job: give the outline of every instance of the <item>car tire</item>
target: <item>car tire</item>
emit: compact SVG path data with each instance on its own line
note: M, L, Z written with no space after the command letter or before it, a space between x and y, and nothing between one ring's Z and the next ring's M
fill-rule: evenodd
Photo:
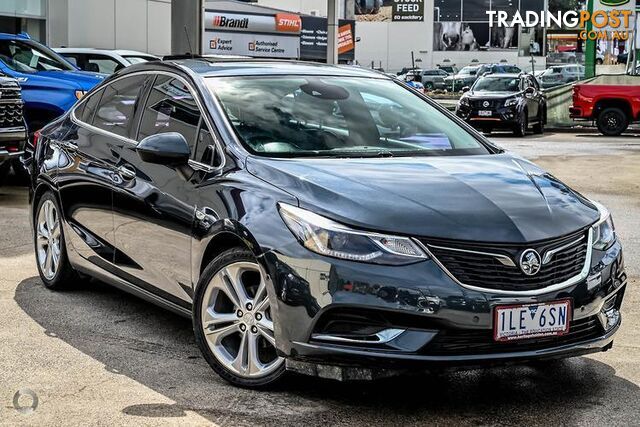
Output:
M41 279L46 288L53 290L66 289L78 283L81 279L69 262L66 247L66 242L60 214L61 210L55 195L50 191L46 191L38 202L38 207L34 219L34 243L37 267Z
M533 130L534 134L536 134L540 135L544 134L545 120L545 114L543 109L541 108L537 123L533 126Z
M220 254L205 268L198 283L194 299L192 320L196 342L206 360L214 371L225 380L234 385L246 388L262 388L272 385L281 379L286 372L284 360L276 351L273 333L273 323L264 273L251 252L244 248L234 248Z
M425 89L431 91L434 89L434 84L431 82L426 82L424 85Z
M606 136L619 136L626 130L629 125L629 119L624 111L618 108L610 107L611 108L606 108L600 112L596 121L599 131Z
M528 121L527 112L525 111L521 113L520 117L516 126L515 127L514 131L514 135L518 137L522 137L526 136L526 132L528 128Z

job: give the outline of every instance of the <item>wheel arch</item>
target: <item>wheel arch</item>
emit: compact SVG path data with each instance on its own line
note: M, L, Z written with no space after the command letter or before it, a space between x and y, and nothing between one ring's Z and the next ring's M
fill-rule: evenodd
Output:
M196 286L204 270L217 256L230 249L238 247L248 249L258 258L264 253L262 249L248 229L238 222L227 219L219 221L212 226L210 232L204 237L197 241L194 238L194 255L192 263L192 282Z
M626 113L630 121L633 120L633 112L632 107L629 101L625 99L621 98L606 98L596 101L594 108L594 112L593 114L596 119L599 116L601 112L607 108L619 108Z

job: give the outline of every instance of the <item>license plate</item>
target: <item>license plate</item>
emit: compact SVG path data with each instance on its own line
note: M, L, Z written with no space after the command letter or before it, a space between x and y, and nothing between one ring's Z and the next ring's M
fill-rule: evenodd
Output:
M558 336L568 333L571 317L571 300L562 300L549 303L515 305L507 306L499 306L495 308L494 323L494 340L499 341L509 341L550 336Z
M492 115L492 111L486 110L481 110L478 112L479 116L484 117L491 117Z

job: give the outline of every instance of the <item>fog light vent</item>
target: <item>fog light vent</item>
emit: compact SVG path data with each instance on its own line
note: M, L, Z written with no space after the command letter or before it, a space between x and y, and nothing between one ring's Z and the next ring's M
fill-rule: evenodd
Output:
M608 331L615 327L619 323L620 319L620 313L616 307L617 296L613 296L606 301L599 315L599 318L605 330Z

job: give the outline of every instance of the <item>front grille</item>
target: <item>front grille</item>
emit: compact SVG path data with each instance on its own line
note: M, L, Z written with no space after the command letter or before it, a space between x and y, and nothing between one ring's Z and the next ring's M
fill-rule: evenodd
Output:
M21 98L21 90L18 88L4 88L0 87L0 101L13 100L20 100Z
M467 355L476 355L500 353L533 351L566 345L574 344L598 338L604 333L601 325L596 316L588 318L577 320L571 322L569 332L565 335L521 340L517 341L497 342L493 340L493 330L442 330L421 350L422 354L435 356L456 355L460 356Z
M482 109L495 109L500 108L503 102L502 100L476 100L471 103L473 108ZM486 102L490 103L486 106L483 104Z
M488 289L507 291L528 291L542 289L568 280L580 274L585 264L588 251L588 230L584 230L559 239L524 245L502 244L488 244L466 243L420 239L423 244L427 246L436 259L462 284ZM535 249L543 259L548 251L557 251L547 264L543 264L537 274L531 276L525 275L519 266L520 255L527 249ZM512 261L511 265L505 265L497 255L501 255L503 261L507 258Z
M4 103L0 103L0 128L19 127L24 126L23 113L23 105L22 100L18 102Z

